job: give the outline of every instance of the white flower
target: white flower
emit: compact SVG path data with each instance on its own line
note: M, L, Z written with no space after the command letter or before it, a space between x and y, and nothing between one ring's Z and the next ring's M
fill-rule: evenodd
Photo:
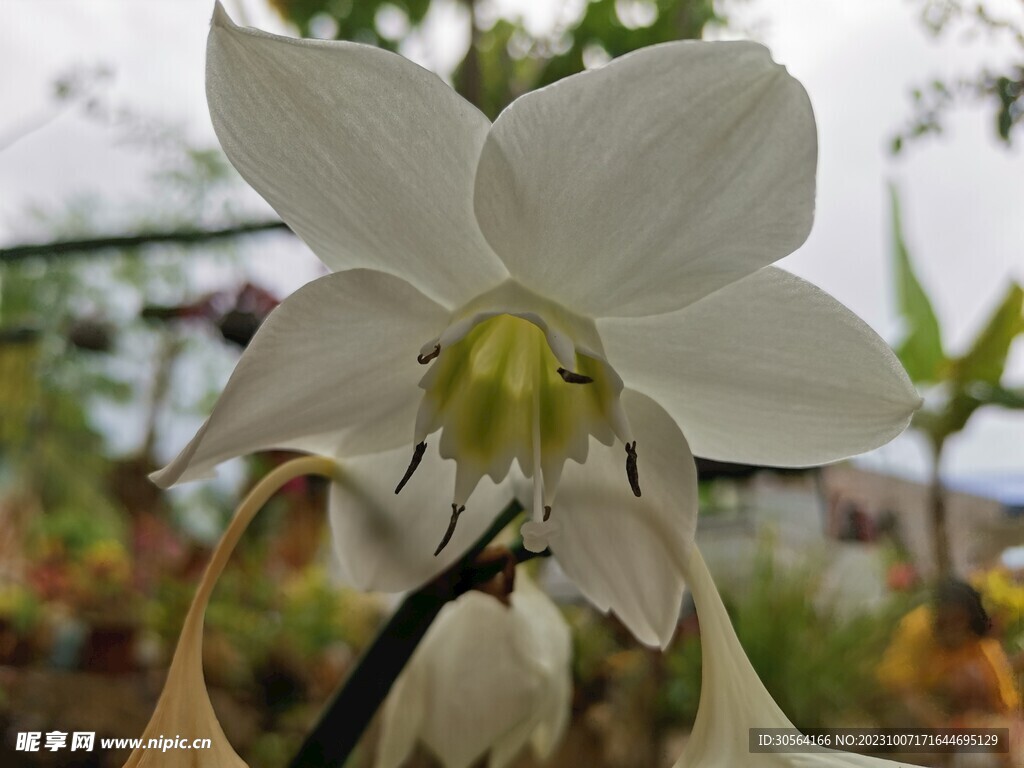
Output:
M208 96L214 127L232 163L327 265L339 271L299 289L273 313L245 352L210 418L183 452L154 479L163 486L204 476L225 459L275 446L344 458L345 473L330 494L334 535L348 579L363 589L402 590L422 583L450 564L487 526L513 490L533 512L523 536L533 550L548 545L570 577L600 609L615 611L643 643L665 645L674 631L684 584L676 566L693 539L697 507L693 456L796 467L835 460L882 445L905 428L920 400L892 352L867 326L823 291L768 265L801 245L811 227L816 159L815 123L805 91L760 45L744 42L679 42L644 49L520 98L492 124L434 75L392 53L353 43L293 40L235 26L218 5L208 42ZM506 484L514 459L527 483Z
M468 768L489 752L489 768L506 767L528 743L540 760L547 759L559 742L571 716L571 637L569 627L555 605L524 573L518 573L509 608L481 592L469 592L443 609L395 684L384 706L376 768L400 768L419 741L447 768Z
M801 753L751 753L749 737L751 728L795 729L793 725L769 694L750 663L741 645L707 567L698 549L693 547L684 568L699 618L702 650L702 682L699 706L693 729L682 755L675 764L675 768L849 768L897 768L898 764L872 757L829 750Z

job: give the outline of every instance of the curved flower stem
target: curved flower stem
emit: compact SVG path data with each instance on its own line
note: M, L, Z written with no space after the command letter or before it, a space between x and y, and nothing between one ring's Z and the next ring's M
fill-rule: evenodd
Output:
M211 739L213 752L206 764L227 767L244 768L245 764L232 749L215 717L205 684L202 666L202 650L204 618L211 594L240 538L257 512L282 486L295 477L311 474L333 476L336 464L328 458L309 456L290 461L272 471L255 486L241 503L216 548L197 588L185 620L162 693L142 737L143 744L166 734L191 734ZM135 749L125 764L125 768L173 764L161 759L161 753L144 749Z
M306 475L318 475L329 478L335 473L337 466L333 460L318 456L306 456L289 461L270 472L252 489L240 505L215 550L198 587L186 619L186 626L192 621L198 621L200 626L211 594L230 557L244 532L256 514L277 491L294 478Z
M319 719L290 763L290 768L331 768L342 765L352 751L431 624L445 604L468 591L485 583L502 571L504 565L499 559L477 564L477 558L485 548L524 508L513 500L459 561L435 579L407 596L364 653L355 667L327 704ZM511 551L517 564L537 556L518 546Z

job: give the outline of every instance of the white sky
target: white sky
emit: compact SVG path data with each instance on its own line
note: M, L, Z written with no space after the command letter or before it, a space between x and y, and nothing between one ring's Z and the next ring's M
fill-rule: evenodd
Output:
M806 87L816 110L820 139L819 185L816 224L807 244L781 264L830 291L892 342L896 333L890 273L887 178L897 181L902 191L906 234L922 278L932 296L954 351L968 340L1010 278L1024 279L1024 149L1007 150L993 140L991 109L963 109L951 115L946 137L912 144L905 157L894 160L886 154L888 139L909 114L908 88L982 64L1004 61L1007 49L985 43L969 46L949 35L936 42L920 28L911 3L885 0L752 0L741 6L740 24L757 24L758 36ZM50 84L72 65L106 63L117 72L105 100L180 125L195 144L215 142L206 110L203 80L205 39L212 2L203 0L0 0L0 141L50 111ZM71 197L95 193L119 207L142 207L147 167L145 154L119 140L119 133L70 111L0 153L0 243L11 243L41 235L27 225L23 210L30 201L54 208ZM978 415L965 435L951 446L946 468L956 474L998 471L1024 472L1024 416L994 412ZM318 273L317 263L297 246L260 247L253 257L255 276L285 293ZM446 26L458 16L450 4L435 22L436 45L421 41L412 51L417 59L446 68L459 57L451 43L460 37ZM913 438L902 438L875 455L874 460L919 472L924 464ZM249 24L281 31L278 20L257 0L234 0L225 4L236 17L242 5ZM501 0L504 7L520 9L541 25L561 4L536 0ZM1024 384L1024 343L1018 344L1011 365L1012 378Z

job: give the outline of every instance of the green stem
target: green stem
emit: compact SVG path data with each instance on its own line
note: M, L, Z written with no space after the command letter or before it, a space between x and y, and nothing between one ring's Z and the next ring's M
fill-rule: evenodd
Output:
M431 582L407 596L364 653L348 677L332 697L290 764L290 768L332 768L343 765L433 621L446 603L494 578L504 568L501 560L476 564L477 557L509 523L523 511L523 507L513 500L459 561ZM511 551L517 563L531 559L535 555L517 547Z
M945 490L941 479L941 462L944 443L940 440L933 443L933 472L929 489L929 502L934 542L934 548L937 578L941 579L953 574L952 561L948 531L948 521Z

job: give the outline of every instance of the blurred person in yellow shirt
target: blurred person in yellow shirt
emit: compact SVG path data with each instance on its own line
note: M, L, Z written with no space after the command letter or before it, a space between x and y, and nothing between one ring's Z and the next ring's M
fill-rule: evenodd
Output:
M877 670L879 681L894 695L899 710L913 721L900 724L906 726L945 727L979 725L995 716L1018 717L1021 703L1010 663L998 640L990 636L991 622L977 591L966 582L949 579L938 585L932 601L913 610L902 619Z

